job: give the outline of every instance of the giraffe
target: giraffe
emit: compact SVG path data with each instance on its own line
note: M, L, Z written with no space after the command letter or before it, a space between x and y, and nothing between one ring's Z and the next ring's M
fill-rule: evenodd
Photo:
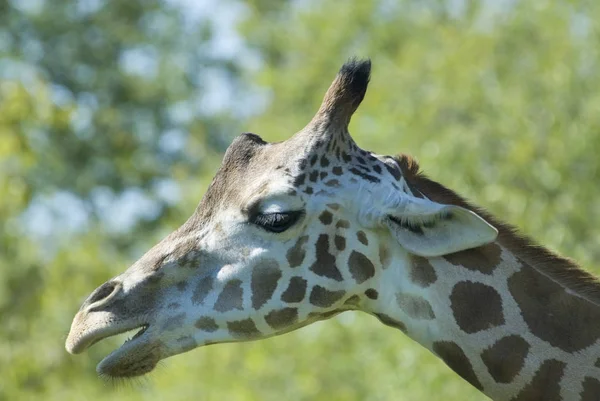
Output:
M243 133L228 147L220 168L192 216L123 273L107 281L90 294L75 316L66 343L67 351L76 355L106 337L134 330L136 334L100 362L96 371L109 377L131 377L151 372L159 360L209 344L256 340L285 333L348 310L363 311L411 337L439 357L462 378L494 400L600 400L600 282L571 261L554 254L440 184L426 177L411 156L382 156L360 149L348 133L348 123L365 95L371 73L371 61L353 59L344 64L325 95L322 105L307 126L282 143L268 143L255 134Z

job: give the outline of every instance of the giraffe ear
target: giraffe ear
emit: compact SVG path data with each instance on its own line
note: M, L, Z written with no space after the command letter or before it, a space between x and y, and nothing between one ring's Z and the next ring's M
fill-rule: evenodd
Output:
M415 200L414 202L410 202L397 213L388 213L385 222L392 234L406 250L416 255L426 257L434 257L473 248L493 242L497 237L498 231L481 217L468 209L452 205L444 205L429 201Z

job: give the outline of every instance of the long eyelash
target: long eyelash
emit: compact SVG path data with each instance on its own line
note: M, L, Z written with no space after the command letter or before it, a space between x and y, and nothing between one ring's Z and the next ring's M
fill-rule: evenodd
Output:
M285 230L293 225L302 217L303 213L302 211L292 211L288 212L277 213L257 214L249 221L258 226L268 231L279 232L285 231Z
M263 215L258 215L255 217L255 221L257 224L264 225L272 225L280 222L285 220L285 215L281 213L273 213L269 214Z

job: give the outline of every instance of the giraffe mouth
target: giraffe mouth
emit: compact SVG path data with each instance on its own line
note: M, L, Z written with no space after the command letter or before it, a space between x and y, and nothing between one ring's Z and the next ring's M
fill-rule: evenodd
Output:
M107 338L138 330L133 337L127 339L125 343L132 341L140 337L145 333L149 326L149 323L118 325L99 327L88 329L83 332L77 330L81 324L82 319L77 316L74 320L71 330L67 339L66 346L67 351L72 354L78 354L86 350L95 344Z
M116 324L111 326L100 324L96 327L89 329L90 325L95 326L90 321L87 325L84 318L77 319L77 316L67 339L66 347L67 351L73 354L79 354L104 339L127 333L133 333L133 335L125 340L123 344L113 351L100 362L96 369L99 375L109 377L130 377L142 375L151 371L161 358L160 344L156 344L150 340L151 325L147 323ZM82 326L88 328L82 332L78 328Z

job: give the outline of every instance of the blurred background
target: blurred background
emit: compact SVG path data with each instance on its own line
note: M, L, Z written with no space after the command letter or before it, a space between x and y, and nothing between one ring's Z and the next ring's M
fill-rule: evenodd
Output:
M370 56L374 64L370 91L349 128L360 146L384 154L404 152L416 156L428 174L558 251L600 274L600 209L598 181L600 165L600 2L555 0L355 0L351 1L201 0L0 0L0 400L458 400L486 399L420 346L370 317L353 312L281 337L253 343L209 346L166 360L154 374L133 383L115 386L96 377L95 365L124 339L107 339L79 357L67 354L63 346L72 318L84 298L98 285L121 272L192 213L212 177L228 144L239 132L254 131L270 142L285 139L308 123L340 65L351 55Z

